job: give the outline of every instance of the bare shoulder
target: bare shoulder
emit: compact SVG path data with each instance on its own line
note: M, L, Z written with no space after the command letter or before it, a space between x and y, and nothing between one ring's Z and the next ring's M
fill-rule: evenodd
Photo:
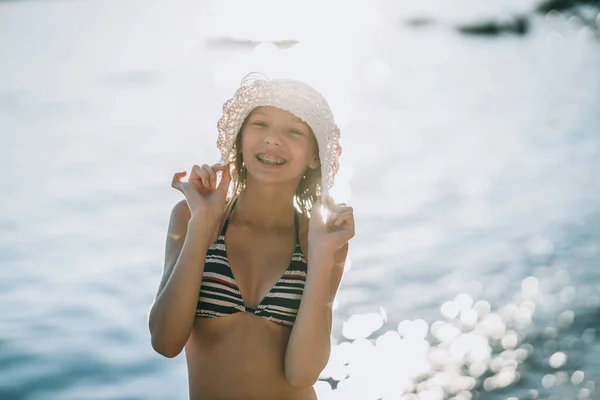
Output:
M177 228L186 227L191 217L191 213L188 205L186 200L184 199L175 204L172 210L170 220L170 224L173 228Z

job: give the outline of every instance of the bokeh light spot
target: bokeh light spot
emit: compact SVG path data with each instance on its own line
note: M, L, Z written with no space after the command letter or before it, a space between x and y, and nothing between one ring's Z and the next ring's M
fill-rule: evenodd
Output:
M555 368L561 368L566 363L567 359L567 355L563 352L556 352L550 357L549 362L550 367Z

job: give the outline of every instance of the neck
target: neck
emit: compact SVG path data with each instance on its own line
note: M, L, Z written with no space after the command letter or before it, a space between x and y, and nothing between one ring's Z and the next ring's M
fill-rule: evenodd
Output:
M288 227L293 223L293 216L296 211L293 202L293 197L295 193L295 188L285 188L275 185L263 185L249 181L243 191L239 196L235 208L236 219L240 222L264 229L270 229Z

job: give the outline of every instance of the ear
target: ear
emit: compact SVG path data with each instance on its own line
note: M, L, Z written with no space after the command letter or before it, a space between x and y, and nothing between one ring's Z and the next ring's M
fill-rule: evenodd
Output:
M320 165L320 161L317 155L315 155L310 161L308 165L309 168L311 169L315 169L319 167Z

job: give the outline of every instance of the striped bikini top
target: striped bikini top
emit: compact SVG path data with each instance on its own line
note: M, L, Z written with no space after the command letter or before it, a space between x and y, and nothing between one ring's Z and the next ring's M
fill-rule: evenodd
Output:
M207 251L204 270L196 312L196 317L207 318L217 318L240 312L249 312L283 326L292 327L295 321L304 289L307 270L307 264L300 245L298 232L299 226L297 212L294 216L296 244L289 266L279 280L265 296L255 309L245 306L238 284L229 265L225 243L225 235L231 215L230 212L216 241ZM236 206L234 202L231 211Z

